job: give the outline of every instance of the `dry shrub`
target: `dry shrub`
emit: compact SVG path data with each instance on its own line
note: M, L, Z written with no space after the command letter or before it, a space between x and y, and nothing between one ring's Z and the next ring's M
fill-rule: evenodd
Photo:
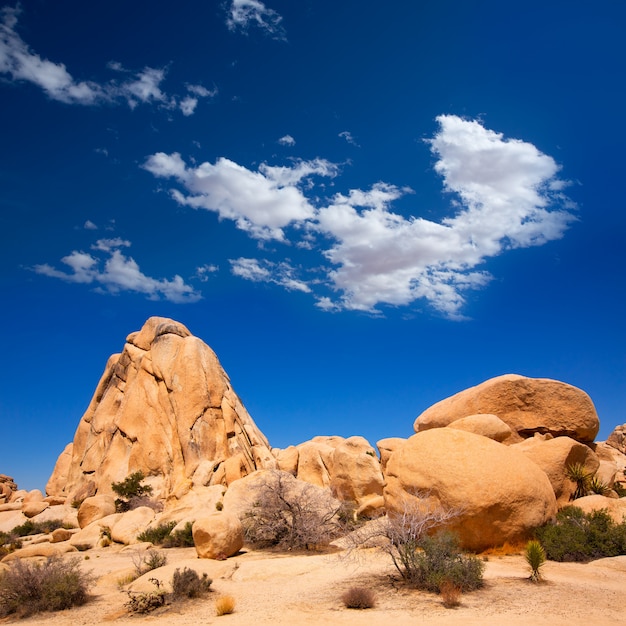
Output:
M439 587L439 591L442 599L443 605L447 608L453 608L457 607L461 604L460 600L461 600L462 591L459 585L456 584L450 580L443 580Z
M43 563L31 563L20 560L13 562L10 568L0 576L0 617L15 614L22 617L46 611L57 611L84 604L88 597L87 592L93 581L92 575L82 571L77 558L65 560L58 556L49 558Z
M233 613L235 606L235 600L233 596L227 595L222 595L216 599L215 606L217 616L221 616Z
M150 581L155 587L155 591L149 592L139 592L127 591L129 599L125 606L129 612L143 614L148 613L164 606L166 599L166 594L162 587L162 583L157 579L151 577Z
M376 598L374 593L371 589L363 587L352 587L342 594L342 600L346 608L355 609L366 609L375 607L376 603Z
M483 557L499 557L522 554L525 549L525 543L510 543L507 541L500 546L496 546L488 548L479 554Z
M201 578L196 571L190 568L186 567L181 571L177 568L174 573L171 583L172 589L172 593L175 599L180 597L195 598L200 596L208 591L212 583L212 579L204 572Z

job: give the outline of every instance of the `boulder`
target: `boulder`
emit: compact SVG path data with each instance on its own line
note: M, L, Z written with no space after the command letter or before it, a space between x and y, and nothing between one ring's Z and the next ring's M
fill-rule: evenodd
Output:
M62 542L67 541L76 533L71 530L63 528L57 528L50 533L50 543L58 543Z
M85 499L78 509L78 522L81 529L87 526L97 520L116 513L115 499L110 495L97 495L92 497Z
M46 488L47 494L79 501L94 494L110 494L112 482L120 482L136 471L142 471L153 488L154 497L164 500L169 496L191 486L193 477L201 462L207 462L212 468L209 484L227 483L262 467L276 467L266 439L256 426L232 387L214 352L183 325L167 318L151 317L141 330L128 336L122 352L110 358L89 406L79 423L72 445L61 454Z
M296 476L298 479L321 487L328 487L330 484L330 473L332 470L332 456L335 449L326 443L311 441L297 445L298 455L298 462Z
M32 518L38 515L50 506L48 503L41 500L39 501L25 502L22 506L22 511L24 515L28 518Z
M76 548L67 542L54 544L48 543L41 543L30 545L7 554L2 560L3 564L14 560L26 558L41 557L47 558L61 555L70 552L77 552Z
M114 542L128 545L140 542L138 536L154 522L155 518L155 511L149 507L143 506L124 513L110 526L111 534L111 538Z
M606 444L614 448L623 454L626 454L626 423L618 426L614 429L606 440Z
M332 475L330 483L331 490L338 500L352 502L363 511L371 509L375 498L379 498L377 502L382 503L380 499L383 492L383 476L378 458L373 448L365 438L354 436L341 441L334 450Z
M299 456L299 452L297 447L292 445L284 449L273 448L272 452L277 462L277 469L290 473L295 476L297 475Z
M587 446L567 437L561 437L546 439L539 437L533 437L511 447L522 453L542 469L549 479L559 504L563 505L568 503L575 490L576 486L567 476L567 467L578 463L584 465L589 474L593 474L598 470L600 463L595 453Z
M18 486L14 481L12 477L0 473L0 501L9 502L13 493L18 490Z
M499 442L503 442L512 436L511 428L496 415L486 413L484 414L472 415L458 419L450 423L448 427L473 433L479 435L484 436Z
M117 513L97 520L73 534L69 541L70 544L81 550L95 548L103 545L103 540L106 534L110 534L112 526L120 519L123 514Z
M594 511L605 510L618 525L626 520L626 498L617 499L595 494L575 499L571 504L581 509L586 513L590 513Z
M535 529L554 517L557 509L554 491L545 473L535 464L518 451L485 437L454 429L442 428L419 432L391 454L386 468L385 503L388 512L402 512L407 503L416 498L423 500L427 506L442 506L455 512L457 517L450 523L451 530L457 532L463 547L477 551L508 542L517 542L527 539Z
M381 469L383 473L385 472L388 459L393 452L406 442L406 438L395 437L391 438L386 438L378 441L377 446L380 457Z
M192 529L194 544L199 558L220 559L232 556L238 553L244 545L244 537L242 525L238 517L234 514L223 512L218 512L199 519L194 522Z
M554 380L530 378L512 374L494 378L458 393L431 406L416 419L414 426L415 432L444 427L457 420L472 415L486 413L496 415L511 428L513 434L506 443L513 443L532 436L536 433L548 433L554 436L568 436L583 443L592 443L598 433L599 421L593 402L585 392L571 385Z

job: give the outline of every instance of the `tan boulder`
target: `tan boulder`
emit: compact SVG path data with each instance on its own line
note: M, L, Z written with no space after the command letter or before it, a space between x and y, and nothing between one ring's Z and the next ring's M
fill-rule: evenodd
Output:
M170 498L165 504L164 512L156 518L155 524L167 523L174 521L184 526L184 523L188 521L194 521L211 513L218 511L218 507L222 507L224 495L228 489L220 484L207 487L196 487L180 498Z
M38 515L50 506L48 503L42 500L40 501L25 502L22 506L22 511L24 515L28 518L32 518Z
M78 510L67 505L50 505L42 512L32 519L37 522L61 521L64 526L68 527L79 528L78 517Z
M212 464L211 484L234 480L261 467L276 467L266 439L254 423L232 387L214 352L184 326L168 318L153 317L148 320L140 331L129 335L122 352L110 358L90 404L78 426L72 446L62 453L46 488L48 494L78 500L92 495L91 482L98 494L112 493L111 483L122 481L135 471L142 471L153 488L154 497L164 500L170 495L191 486L194 474L202 461ZM224 465L231 458L237 459L229 463L227 473Z
M97 495L92 497L85 499L78 509L78 522L81 529L87 526L97 520L116 513L115 499L110 495Z
M373 498L382 496L383 490L383 476L378 458L373 448L364 437L354 436L340 442L334 450L333 457L333 467L330 485L331 490L338 500L353 502L359 507L369 503L368 509L372 508Z
M299 456L299 452L297 447L292 445L284 449L273 448L272 452L277 462L277 469L290 473L296 476L297 472Z
M14 560L26 558L41 557L47 558L65 554L69 552L77 552L76 548L68 543L64 542L55 544L45 543L40 543L24 547L8 554L2 559L3 564Z
M0 532L10 532L14 528L26 522L28 518L27 518L21 513L21 504L17 510L8 510L0 512Z
M589 474L594 474L598 469L600 463L595 453L587 446L567 437L559 437L545 440L540 437L533 437L511 447L522 453L542 469L549 479L559 504L568 503L577 486L567 476L567 467L577 464L582 464Z
M626 521L626 498L612 498L595 494L575 499L571 504L581 509L586 513L602 510L606 510L613 520L619 524Z
M50 533L50 543L58 543L62 542L67 541L72 537L75 532L71 530L63 528L57 528Z
M96 520L72 535L69 541L70 544L81 550L95 548L103 545L103 540L106 534L110 536L111 528L121 517L123 513L116 513L97 520Z
M391 438L387 438L380 440L376 443L380 457L381 469L384 474L387 462L392 453L407 441L407 438L393 437Z
M0 502L9 502L13 493L18 490L18 486L14 481L12 477L0 473Z
M484 414L472 415L458 419L449 424L448 427L472 433L490 438L498 442L503 442L512 436L511 428L496 415L486 413Z
M614 429L606 440L606 444L616 449L621 453L626 455L626 423L618 426Z
M518 451L487 438L459 430L443 428L424 431L413 436L392 454L387 464L384 494L387 511L402 511L406 501L418 493L426 494L429 504L444 506L457 512L457 516L451 524L451 529L458 533L462 545L467 549L479 550L509 542L517 542L529 537L533 529L542 525L556 514L556 501L553 489L545 473L535 464Z
M599 421L593 402L585 392L571 385L556 380L531 378L510 374L491 379L477 386L462 391L431 406L416 419L414 426L416 432L448 426L452 421L472 415L484 413L494 414L507 424L514 433L507 443L512 443L532 436L536 433L548 433L554 436L568 436L583 443L592 443L598 433Z
M331 479L330 476L332 469L332 460L334 448L326 443L313 441L308 441L297 446L298 454L298 462L296 476L298 479L321 487L329 487Z
M35 489L28 492L24 497L23 502L26 503L36 502L40 502L44 501L44 497L42 493L39 489Z
M234 514L223 512L218 512L199 519L194 522L192 529L194 544L199 558L219 559L232 556L238 553L244 545L244 535L242 525L238 517Z
M151 507L142 506L122 514L111 526L111 537L114 542L128 545L140 542L138 536L150 526L155 521L155 512Z

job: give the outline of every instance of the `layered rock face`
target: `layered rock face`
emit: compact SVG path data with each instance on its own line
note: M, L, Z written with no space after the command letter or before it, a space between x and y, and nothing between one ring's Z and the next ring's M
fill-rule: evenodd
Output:
M111 493L111 483L122 481L133 472L142 471L155 496L164 499L172 495L180 497L193 485L227 485L257 469L275 467L276 463L265 437L257 427L234 391L214 352L183 325L167 318L152 317L148 320L140 331L128 336L122 353L110 357L89 407L80 422L73 441L60 456L46 489L48 494L80 500L96 494Z
M415 421L414 428L416 432L447 426L459 419L478 414L493 414L510 427L512 435L503 441L508 444L517 442L532 436L536 433L570 437L580 442L589 444L593 442L599 430L599 420L591 398L583 391L569 384L549 379L536 379L510 374L497 377L460 392L435 404L422 413Z

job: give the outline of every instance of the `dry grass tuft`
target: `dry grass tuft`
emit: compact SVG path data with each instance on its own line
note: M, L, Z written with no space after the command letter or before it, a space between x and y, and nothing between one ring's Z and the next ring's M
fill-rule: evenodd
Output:
M353 587L344 592L341 598L346 608L353 609L364 609L373 608L376 604L376 598L374 593L371 589L364 587Z
M526 544L524 543L509 543L507 540L503 545L489 548L480 553L480 556L485 557L493 556L494 557L498 557L514 555L520 555L524 553Z
M443 604L447 608L454 608L460 606L462 593L461 588L449 580L444 580L441 584L439 589Z
M221 616L233 613L235 606L235 600L233 596L227 595L222 595L216 599L215 603L216 615Z

